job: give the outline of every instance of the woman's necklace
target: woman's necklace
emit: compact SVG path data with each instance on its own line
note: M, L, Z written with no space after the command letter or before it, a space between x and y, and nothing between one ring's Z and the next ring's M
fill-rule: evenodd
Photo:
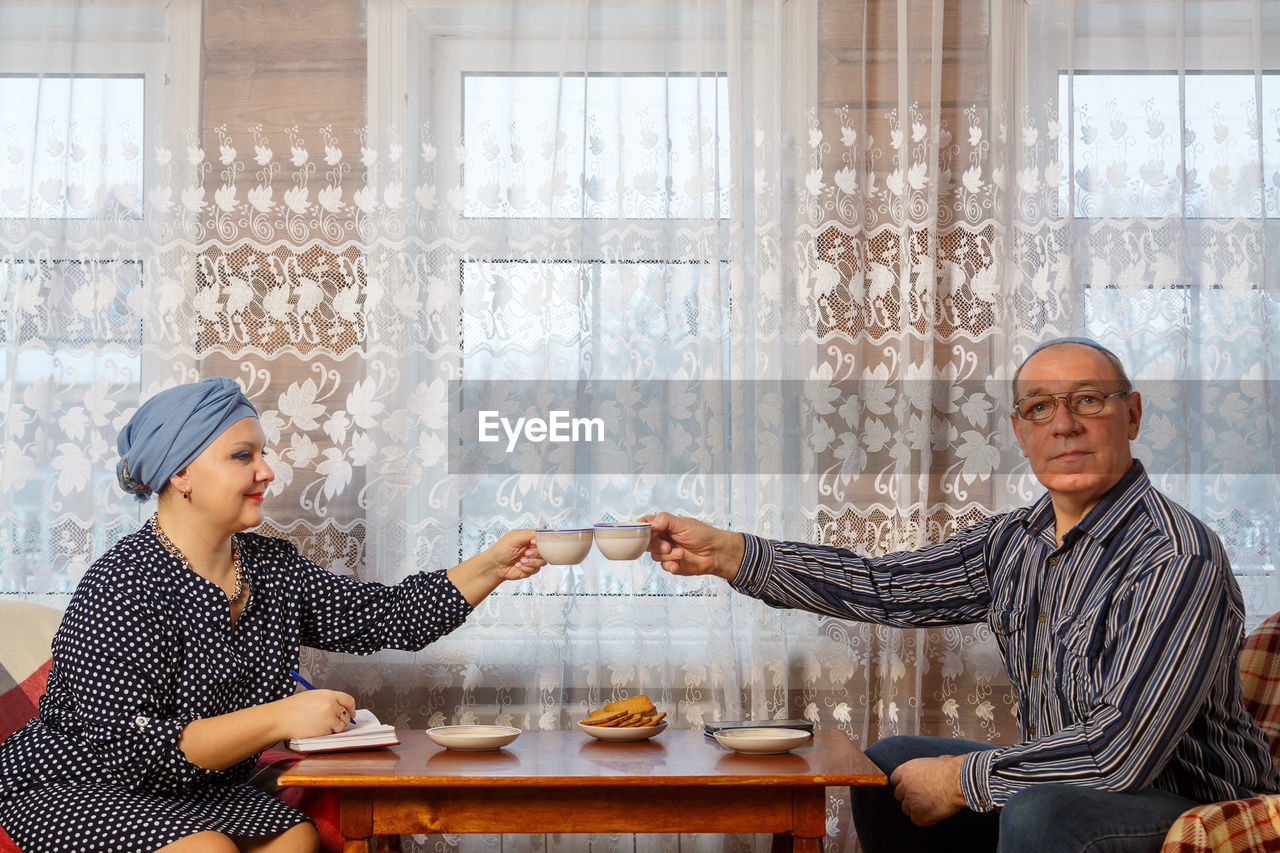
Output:
M184 568L191 570L189 562L185 556L171 541L158 525L158 512L150 518L149 525L152 532L168 553L180 561ZM243 585L243 572L240 553L237 545L233 537L232 542L232 559L235 576L235 584L233 593L228 596L228 602L233 604L241 597Z

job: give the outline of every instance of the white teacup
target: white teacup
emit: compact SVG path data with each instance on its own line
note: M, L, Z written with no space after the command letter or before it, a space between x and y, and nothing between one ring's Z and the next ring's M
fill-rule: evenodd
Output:
M607 559L620 561L636 559L647 551L650 539L650 523L603 522L594 525L594 534L596 547Z
M593 539L593 530L589 528L540 528L535 530L535 537L539 554L548 564L559 565L580 564L590 551Z

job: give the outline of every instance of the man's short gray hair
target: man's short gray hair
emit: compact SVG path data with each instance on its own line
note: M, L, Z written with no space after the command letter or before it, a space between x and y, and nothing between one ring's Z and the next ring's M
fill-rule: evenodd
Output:
M1128 392L1133 391L1133 386L1119 357L1113 352L1096 341L1083 337L1060 337L1039 344L1022 362L1014 372L1011 382L1014 399L1018 396L1016 385L1021 372L1031 357L1048 348L1064 344L1076 344L1089 347L1103 354L1112 365L1121 383L1121 390Z

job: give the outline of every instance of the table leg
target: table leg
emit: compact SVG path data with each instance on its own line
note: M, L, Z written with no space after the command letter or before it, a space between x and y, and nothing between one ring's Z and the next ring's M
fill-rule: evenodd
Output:
M790 832L775 833L772 840L771 853L791 853L793 844L793 838Z
M826 791L822 788L814 787L793 789L793 819L791 831L793 853L822 853L826 827L825 822Z
M372 798L369 791L361 789L342 789L340 795L340 816L339 821L340 831L344 838L343 853L375 853L374 844L375 840L372 829Z
M793 837L793 853L822 853L822 839L811 837Z

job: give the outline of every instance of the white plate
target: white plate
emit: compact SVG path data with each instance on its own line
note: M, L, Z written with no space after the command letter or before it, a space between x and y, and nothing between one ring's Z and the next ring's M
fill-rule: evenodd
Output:
M809 740L811 736L807 731L797 729L775 728L745 728L715 732L715 738L719 743L740 753L753 754L772 754L785 753Z
M468 725L434 727L426 731L427 735L436 743L448 749L460 751L481 751L498 749L514 741L520 735L520 729L502 726Z
M657 725L638 727L616 727L587 725L583 723L578 723L580 729L591 736L603 741L636 741L649 739L665 730L668 725L665 721Z

